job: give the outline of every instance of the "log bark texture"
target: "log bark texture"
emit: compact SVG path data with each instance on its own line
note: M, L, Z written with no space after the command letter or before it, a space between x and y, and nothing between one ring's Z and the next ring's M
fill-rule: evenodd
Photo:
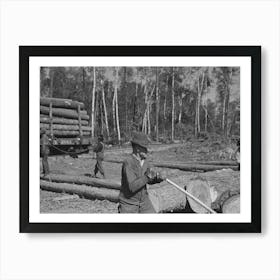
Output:
M173 169L177 169L185 171L200 171L205 172L217 170L226 169L231 169L237 171L239 167L235 164L236 165L213 165L206 163L200 164L193 162L195 163L185 163L179 162L181 163L161 162L154 162L154 161L150 164L156 167L168 168ZM120 159L114 159L106 157L105 157L104 161L109 162L122 164L124 160Z
M58 108L56 107L60 108L77 109L80 104L80 106L81 109L84 109L84 104L80 102L74 101L69 99L51 98L41 97L40 100L40 105L45 106L49 106L51 103L53 107Z
M191 162L187 162L185 163L194 164L209 165L213 165L230 166L236 166L238 165L236 161L230 160L228 161L201 161Z
M80 176L74 175L76 176L71 175L59 174L51 174L47 176L41 176L42 181L43 180L49 180L49 178L52 182L67 183L71 183L79 185L88 185L96 187L103 188L115 189L120 190L120 186L121 186L120 182L108 179L102 179L92 178L85 176Z
M52 111L52 115L65 118L78 119L78 113L77 111L73 109L57 108L53 108ZM40 113L42 114L49 115L49 107L44 106L40 106ZM86 111L85 110L81 110L81 119L84 120L89 120L89 116L88 116Z
M150 199L157 213L173 212L175 211L182 210L186 208L186 202L187 204L186 196L181 192L166 182L162 182L162 183L149 186L148 187L148 191Z
M56 136L63 136L67 137L74 136L79 136L80 134L78 130L53 130L53 135ZM89 131L85 131L84 133L83 131L83 136L88 136L92 133ZM50 130L46 130L46 133L49 135L51 135L51 131Z
M52 123L55 124L73 125L77 125L79 124L78 120L74 119L70 119L64 118L55 117L53 118L52 119ZM51 122L50 118L45 115L40 115L40 123L42 123L49 124ZM81 124L84 126L88 126L89 122L86 120L81 120Z
M100 200L106 200L114 202L118 202L118 198L119 192L118 190L103 188L91 187L93 186L80 185L65 183L57 183L44 180L40 180L40 188L43 190L56 192L63 193L76 194L80 196L81 197L93 200L97 199Z
M152 162L153 165L157 167L169 168L182 170L185 171L202 171L204 172L218 170L227 168L238 171L238 166L231 166L217 165L213 165L195 164L196 163L191 164L173 163L156 162Z
M54 130L70 131L74 130L72 131L79 131L79 125L69 125L57 124L53 124L52 126ZM40 129L41 128L49 129L50 127L50 125L49 124L41 123L40 125ZM82 131L89 131L89 132L91 131L91 127L87 126L81 126Z

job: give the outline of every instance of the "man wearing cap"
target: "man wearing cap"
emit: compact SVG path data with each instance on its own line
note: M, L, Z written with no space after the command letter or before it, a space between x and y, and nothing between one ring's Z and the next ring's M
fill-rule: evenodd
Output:
M46 129L43 128L41 131L40 140L40 155L42 158L43 173L44 175L48 175L49 173L48 156L49 154L49 139L46 133Z
M94 171L94 177L96 177L97 173L100 172L103 177L104 179L105 177L105 173L103 167L103 163L102 165L104 158L104 150L105 146L103 142L104 138L103 139L103 135L99 135L98 138L98 142L96 146L93 150L96 154L96 163Z
M147 160L146 161L148 150L148 140L147 136L143 133L139 132L135 132L133 135L131 140L133 152L124 162L122 168L121 188L119 198L119 213L155 213L155 209L153 207L148 195L147 188L147 184L152 184L159 183L164 180L162 176L158 172L153 171Z

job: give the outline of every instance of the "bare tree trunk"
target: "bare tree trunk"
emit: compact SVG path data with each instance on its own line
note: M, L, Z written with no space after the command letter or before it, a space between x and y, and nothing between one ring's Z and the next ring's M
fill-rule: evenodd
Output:
M182 111L183 97L183 92L182 92L180 97L179 100L179 112L178 119L178 123L181 124L182 115Z
M99 98L99 103L100 119L100 124L101 122L100 128L101 134L103 134L104 120L103 108L102 93L102 88L101 90L101 98Z
M159 78L158 67L156 67L156 140L158 143L159 139Z
M104 87L104 83L102 80L102 95L103 105L104 113L105 123L107 135L108 138L110 134L109 133L108 119L107 112L106 103L105 96Z
M200 109L201 95L200 86L198 81L198 91L197 106L197 132L200 133Z
M175 80L175 76L174 67L172 67L172 114L171 131L171 139L173 143L174 139L174 126L175 110L175 95L174 88Z
M124 69L124 83L125 99L125 131L127 135L128 125L128 114L127 99L127 80L126 82L127 78L127 70L125 66Z
M116 75L115 79L116 77L115 86L115 95L116 111L116 123L117 127L118 139L119 145L121 141L120 132L119 119L118 106L118 94L117 90L118 82L118 69L116 66Z
M198 78L198 90L197 105L196 114L197 118L196 125L197 123L197 128L196 133L197 131L196 137L199 132L200 134L201 129L200 128L200 112L201 96L202 95L204 80L205 74L203 71L202 76L201 85L200 82L200 75Z
M207 132L208 122L208 93L207 86L206 84L205 99L205 130L204 128L205 132Z
M143 117L142 128L142 132L147 133L147 115L148 99L148 95L146 83L144 87L145 101L145 108Z
M151 123L150 119L151 105L151 101L149 100L147 108L147 125L148 135L152 134L151 133Z
M224 133L225 137L228 137L228 110L229 106L230 92L231 73L229 73L228 84L227 82L226 91L226 95L225 106L225 110L224 115L225 113L224 120L225 120L224 123Z
M230 94L230 87L232 76L232 68L223 68L223 73L225 77L225 88L226 88L224 97L223 108L222 127L223 133L224 131L224 136L227 137L228 135L228 113Z
M114 92L112 104L112 108L113 122L113 130L115 134L116 132L116 117L115 112L116 104L115 106L116 99L115 90Z
M225 132L225 111L226 97L226 92L224 95L223 103L223 107L222 122L222 131Z
M166 105L167 101L168 87L168 76L167 74L166 83L166 90L164 100L164 105L163 112L164 120L166 120Z
M198 102L198 98L197 97L196 102L195 106L196 104L195 117L195 122L194 126L195 132L195 137L197 137L198 133L198 129L197 120L198 120L197 116L197 112L198 104L197 106Z
M148 96L148 105L147 110L148 108L147 113L147 120L148 132L149 136L151 133L151 109L153 97L156 85L154 85L151 91L150 96Z
M211 125L213 129L214 131L215 129L215 127L212 120L211 119L209 115L208 110L207 111L205 107L201 107L204 109L205 113L207 113L207 118L209 121L209 122Z
M143 117L142 126L142 133L143 131L146 135L147 132L146 125L146 110Z
M99 101L99 97L98 90L96 90L95 103L95 115L94 119L95 117L96 130L96 134L100 133L100 118L101 120L100 115Z
M133 122L135 125L138 120L136 120L136 116L138 112L137 107L137 100L138 88L138 84L136 81L135 90L134 104L133 107L134 107L133 110ZM138 122L137 125L138 127Z
M95 122L95 99L96 83L96 78L95 67L93 67L93 81L92 98L92 110L91 114L92 126L92 138L94 138L94 134Z

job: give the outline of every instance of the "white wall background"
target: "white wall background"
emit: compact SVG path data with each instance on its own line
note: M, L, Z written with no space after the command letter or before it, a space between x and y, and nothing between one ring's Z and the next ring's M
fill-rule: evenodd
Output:
M280 38L279 25L280 4L278 0L211 1L118 1L13 1L1 0L0 5L1 72L0 93L0 126L1 130L0 171L0 279L174 279L280 279L279 190L280 186L279 153L279 64ZM19 234L19 171L18 125L18 45L100 45L262 45L262 142L263 170L262 175L263 234L107 234Z

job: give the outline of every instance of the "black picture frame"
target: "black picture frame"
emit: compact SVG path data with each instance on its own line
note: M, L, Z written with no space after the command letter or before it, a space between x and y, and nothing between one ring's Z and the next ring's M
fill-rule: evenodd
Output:
M20 145L20 209L20 225L19 229L21 233L131 233L244 233L257 233L261 232L261 46L19 46L19 87ZM143 56L243 56L251 57L251 183L251 223L32 223L29 219L29 98L34 98L29 93L29 58L34 56Z

